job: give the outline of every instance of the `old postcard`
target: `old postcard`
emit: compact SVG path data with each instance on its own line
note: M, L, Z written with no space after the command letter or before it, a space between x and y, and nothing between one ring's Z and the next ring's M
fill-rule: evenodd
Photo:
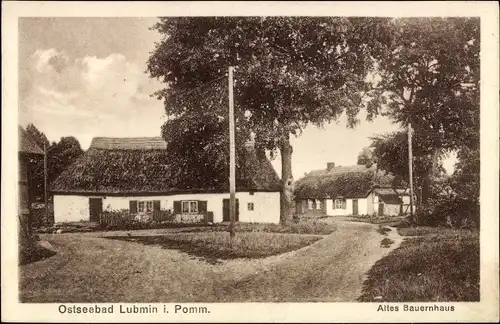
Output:
M499 123L499 59L498 4L494 2L359 2L4 2L2 14L2 321L36 322L444 322L499 321L498 199Z

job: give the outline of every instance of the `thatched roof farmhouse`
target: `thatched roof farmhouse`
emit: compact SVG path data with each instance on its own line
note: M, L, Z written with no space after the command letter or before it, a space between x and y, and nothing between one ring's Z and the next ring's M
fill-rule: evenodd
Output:
M197 221L206 214L211 213L215 222L224 220L228 217L227 208L229 193L229 182L226 173L214 174L210 182L194 181L190 178L186 178L186 170L180 170L167 152L165 141L160 137L126 138L109 138L99 137L93 139L88 151L83 155L57 178L51 189L54 194L55 214L56 222L83 220L97 221L104 210L126 210L144 216L162 210L171 212L184 221ZM268 158L257 157L254 150L250 148L238 157L240 162L237 171L236 185L238 204L238 216L240 221L279 222L279 201L280 181Z
M394 177L382 170L378 170L376 166L367 167L363 165L347 166L337 166L333 163L328 163L326 169L311 171L296 182L294 192L296 203L296 209L299 214L340 216L341 215L380 214L399 214L403 201L401 197L406 195L399 194L393 186ZM396 208L388 205L397 205L397 213L392 209Z

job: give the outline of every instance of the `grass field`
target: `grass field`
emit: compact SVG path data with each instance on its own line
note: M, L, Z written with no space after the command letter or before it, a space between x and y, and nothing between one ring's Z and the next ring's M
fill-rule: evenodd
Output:
M368 278L365 282L362 295L358 300L363 301L387 301L391 302L428 301L479 301L479 231L423 227L421 228L398 228L398 232L406 237L401 246L379 261L374 266L368 273Z
M253 232L238 232L231 245L229 232L216 231L214 232L200 232L192 233L186 232L161 235L147 236L108 236L107 239L112 239L136 242L147 245L157 245L167 249L176 249L189 254L200 258L210 263L214 264L223 259L250 258L260 258L292 251L311 244L321 239L323 236L315 235L283 234L279 233Z

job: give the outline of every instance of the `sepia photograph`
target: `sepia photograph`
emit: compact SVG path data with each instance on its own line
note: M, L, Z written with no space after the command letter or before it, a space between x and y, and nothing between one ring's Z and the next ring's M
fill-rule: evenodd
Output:
M17 139L17 219L16 240L17 302L21 304L54 304L55 313L186 314L210 314L212 303L340 303L371 304L375 313L399 312L415 318L424 313L453 313L463 302L484 302L483 231L485 218L498 217L498 209L484 216L481 172L483 157L482 90L482 25L480 16L258 15L167 15L133 16L29 16L17 18L17 85L17 107L12 107ZM498 303L498 277L490 288ZM498 269L498 257L489 264Z

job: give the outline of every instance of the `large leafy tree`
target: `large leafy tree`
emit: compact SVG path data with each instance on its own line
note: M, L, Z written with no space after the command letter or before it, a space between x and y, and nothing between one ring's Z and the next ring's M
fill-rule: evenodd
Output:
M226 108L227 104L227 82L223 77L229 66L235 66L235 113L238 141L244 142L253 131L258 150L280 151L281 155L283 188L281 202L281 219L283 223L291 219L292 189L293 182L291 166L292 150L289 136L297 136L309 124L320 125L339 117L343 112L347 113L349 126L354 126L357 121L356 116L362 104L361 90L366 90L365 79L374 62L370 57L380 57L381 44L387 41L386 31L390 23L388 19L368 18L295 17L201 17L197 18L161 18L154 27L163 37L151 54L147 64L147 72L165 83L165 88L155 94L164 101L166 113L170 118L162 129L170 148L182 148L176 141L184 133L193 145L184 143L186 149L197 149L203 153L180 154L179 158L190 159L193 154L200 157L211 149L216 149L217 138L223 138L227 128ZM201 145L195 142L200 138L193 135L203 130L212 132L215 140ZM211 82L222 77L221 81Z
M477 146L479 141L479 18L410 18L393 20L390 44L382 51L376 52L374 56L377 68L373 75L373 87L367 96L368 100L367 105L369 119L378 114L389 116L395 122L406 128L410 122L414 132L416 176L422 180L424 204L430 194L430 186L440 161L448 152ZM387 168L399 168L406 155L401 153L405 143L405 134L396 134L380 139L374 143L378 150L379 156L398 156L402 159L387 162ZM395 151L389 153L389 148Z

